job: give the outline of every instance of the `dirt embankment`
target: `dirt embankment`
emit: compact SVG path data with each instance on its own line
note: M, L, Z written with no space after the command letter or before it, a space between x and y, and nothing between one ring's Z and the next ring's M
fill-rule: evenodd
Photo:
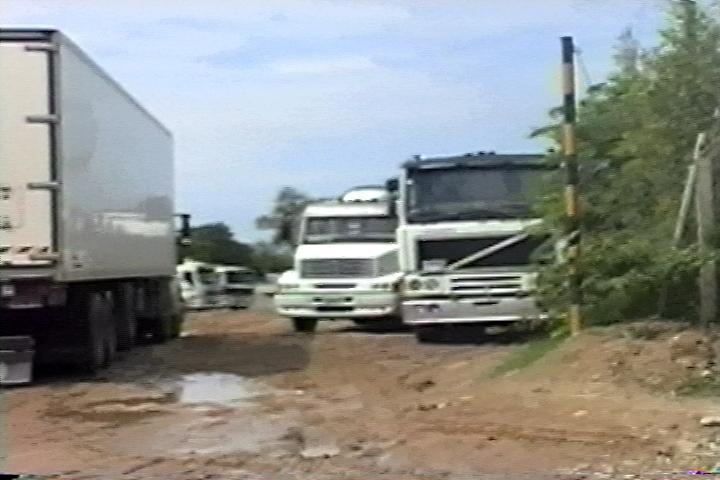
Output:
M265 478L285 473L291 478L365 477L381 475L385 478L445 478L457 474L592 472L607 477L709 468L720 456L716 440L720 427L701 425L700 420L720 412L715 399L683 396L686 392L712 393L717 376L713 339L664 323L623 326L590 331L567 341L530 366L494 377L492 373L526 353L522 338L493 335L476 345L418 345L407 332L368 332L341 324L325 325L315 337L291 334L286 323L263 313L220 313L196 315L180 342L137 350L99 379L45 376L35 387L13 390L6 395L6 443L9 449L4 470L46 473L68 471L122 475L126 478Z

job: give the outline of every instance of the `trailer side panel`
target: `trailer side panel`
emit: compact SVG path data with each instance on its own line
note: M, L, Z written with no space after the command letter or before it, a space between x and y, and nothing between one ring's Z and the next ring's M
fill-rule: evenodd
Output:
M59 161L60 167L62 228L60 234L63 256L59 273L59 280L69 281L168 276L174 275L175 253L173 210L173 150L171 134L154 118L74 45L64 37L58 36L59 62L57 84L60 117L59 130Z

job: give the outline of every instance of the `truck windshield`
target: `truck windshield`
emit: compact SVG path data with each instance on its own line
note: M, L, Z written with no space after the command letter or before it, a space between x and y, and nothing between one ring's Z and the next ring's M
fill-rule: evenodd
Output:
M526 218L532 214L531 208L539 187L547 174L547 170L532 167L487 169L461 167L459 168L411 170L408 179L407 217L410 222L421 222L451 220L468 220L514 218Z
M213 269L209 268L198 268L198 275L201 283L205 285L213 285L217 283L217 273Z
M304 243L309 244L340 242L395 242L395 230L397 226L397 219L392 217L318 217L318 218L307 218L304 239Z

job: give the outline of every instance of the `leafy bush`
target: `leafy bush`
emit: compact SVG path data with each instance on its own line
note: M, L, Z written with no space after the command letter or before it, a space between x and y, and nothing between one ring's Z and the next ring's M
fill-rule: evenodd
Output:
M697 273L700 265L714 257L700 258L692 236L677 249L672 248L672 235L691 153L697 135L711 126L714 110L720 103L720 25L709 10L697 6L691 0L675 0L669 4L667 23L660 33L660 45L642 52L629 31L621 35L616 56L616 70L605 83L590 88L579 106L577 135L580 154L583 226L582 261L584 301L589 322L603 324L656 314L661 289L667 281L669 295L665 317L693 319L697 311ZM553 265L542 268L540 293L546 305L561 318L567 306L566 273L563 266ZM551 231L562 231L564 226L562 195L548 191L537 206ZM534 131L534 135L548 138L560 145L560 111L556 108L551 111L552 124ZM548 162L562 161L558 154L549 154ZM695 232L691 224L686 231Z

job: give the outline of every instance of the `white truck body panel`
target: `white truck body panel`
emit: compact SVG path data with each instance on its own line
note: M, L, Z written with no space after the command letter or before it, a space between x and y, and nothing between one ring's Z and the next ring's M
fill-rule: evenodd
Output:
M30 124L27 120L28 115L48 115L50 111L50 98L47 54L42 52L26 52L24 43L0 43L0 190L0 264L10 262L16 265L29 265L36 263L29 260L30 249L51 249L53 245L52 230L52 211L51 192L47 190L30 190L26 186L32 182L48 181L52 179L51 162L51 148L47 125Z
M191 260L187 260L176 267L176 276L181 288L181 295L188 309L204 309L215 308L223 306L223 290L220 284L219 276L214 266L203 262L199 262ZM212 272L213 278L212 282L204 281L201 271Z
M0 215L11 218L10 229L0 229L0 266L16 267L31 264L49 264L39 253L56 253L58 258L52 262L52 275L56 281L69 282L122 278L169 277L175 273L175 236L174 229L173 142L170 132L144 109L67 38L55 31L1 31L0 37L0 186L11 180L11 199L0 201ZM57 182L57 188L28 189L28 182ZM57 118L28 124L27 117L54 113ZM32 247L35 255L16 253L24 247ZM12 276L12 269L7 269L2 276Z

